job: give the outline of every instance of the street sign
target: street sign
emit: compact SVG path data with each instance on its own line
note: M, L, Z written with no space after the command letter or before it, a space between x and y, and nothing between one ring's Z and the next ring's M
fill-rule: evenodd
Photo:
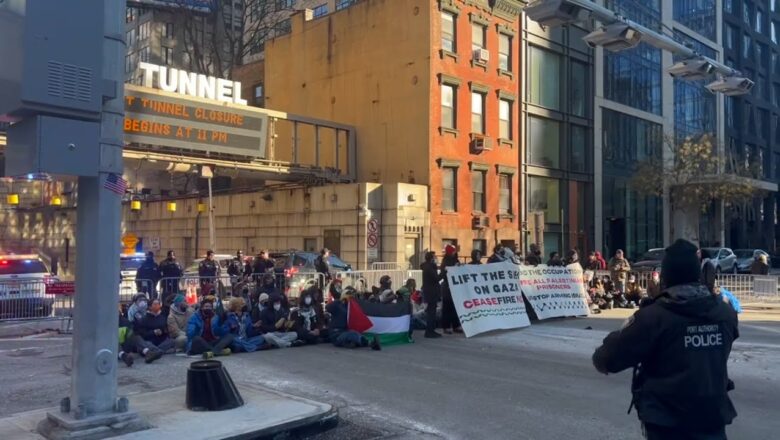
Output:
M378 238L377 234L373 233L369 233L367 236L367 240L368 248L377 248L378 244Z
M160 251L161 247L161 241L160 237L150 237L148 240L148 250L158 252L156 251Z
M46 284L45 293L49 295L75 295L75 282L54 282L56 283Z
M370 260L377 260L379 257L378 252L378 248L371 248L367 249L367 258Z
M373 218L368 221L367 225L367 229L369 233L377 233L379 228L379 223L377 219Z

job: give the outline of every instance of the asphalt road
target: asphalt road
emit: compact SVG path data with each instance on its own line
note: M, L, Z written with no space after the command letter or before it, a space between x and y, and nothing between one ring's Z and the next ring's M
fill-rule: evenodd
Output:
M257 382L269 387L338 405L343 421L339 429L315 436L316 440L400 438L417 439L641 439L635 415L628 415L630 372L607 376L599 375L590 364L590 355L609 329L617 328L627 311L611 311L609 316L551 321L526 329L467 339L456 335L433 341L419 338L415 344L386 348L381 351L337 349L329 345L237 355L222 359L236 382ZM731 354L730 373L738 388L731 394L740 415L728 430L731 439L777 439L780 428L776 402L780 401L780 315L769 315L742 322L741 337ZM30 409L56 405L69 386L69 338L52 336L0 341L0 416ZM192 359L168 355L153 365L138 363L132 368L119 367L120 391L125 395L184 384L186 366Z

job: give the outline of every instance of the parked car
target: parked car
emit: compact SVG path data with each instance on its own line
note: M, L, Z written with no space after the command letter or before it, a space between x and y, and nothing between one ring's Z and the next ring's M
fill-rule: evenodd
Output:
M227 277L227 270L230 263L235 257L234 255L222 254L214 254L214 259L218 262L220 269L220 275L223 277ZM184 270L184 277L197 277L198 273L199 265L205 258L200 258L195 260L188 266Z
M7 318L19 318L42 317L51 315L55 296L46 293L46 284L56 280L39 256L35 254L28 255L0 255L0 317Z
M729 273L738 274L738 258L731 249L727 248L704 248L710 254L710 258L716 269L716 273Z
M660 272L662 261L666 250L662 248L653 248L655 249L650 249L636 261L631 265L632 271L640 273Z
M738 270L739 273L751 273L751 267L755 259L762 255L766 256L770 269L772 266L771 257L766 251L759 249L738 249L733 251L737 258Z

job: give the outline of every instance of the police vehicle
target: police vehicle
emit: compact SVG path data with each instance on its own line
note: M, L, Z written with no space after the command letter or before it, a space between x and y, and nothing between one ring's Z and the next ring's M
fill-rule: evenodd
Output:
M55 296L46 293L46 285L57 280L52 275L38 254L9 254L0 256L0 318L12 319L17 318L42 317L51 315Z

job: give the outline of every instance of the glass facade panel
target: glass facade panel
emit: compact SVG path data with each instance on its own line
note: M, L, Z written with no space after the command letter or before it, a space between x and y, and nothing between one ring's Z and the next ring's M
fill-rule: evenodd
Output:
M643 160L649 156L656 156L660 157L663 140L661 125L639 118L607 109L603 109L604 131L604 137L603 155L605 172L614 171L630 174L631 170L625 165L632 165L637 161Z
M544 222L551 224L559 224L561 220L561 189L559 180L544 177L528 176L528 208L530 212L535 212L539 211L544 213Z
M604 93L608 99L645 111L661 115L662 100L661 85L662 72L661 65L661 51L641 42L636 48L616 53L605 51L604 62Z
M571 171L580 172L590 172L589 162L588 133L588 128L576 125L571 125L571 156L570 167Z
M577 116L586 117L587 115L588 104L590 103L589 85L589 69L587 65L580 62L572 61L570 65L571 72L570 85L571 83L570 105L571 113Z
M529 115L528 120L528 164L550 168L560 168L560 123L556 121L544 118Z
M638 23L655 30L661 30L661 19L660 6L661 0L605 0L604 5L608 8Z
M674 20L686 26L692 30L714 41L716 37L716 0L675 0L673 3L673 16Z
M553 52L529 45L528 55L529 81L529 99L531 103L555 110L560 110L561 57Z

